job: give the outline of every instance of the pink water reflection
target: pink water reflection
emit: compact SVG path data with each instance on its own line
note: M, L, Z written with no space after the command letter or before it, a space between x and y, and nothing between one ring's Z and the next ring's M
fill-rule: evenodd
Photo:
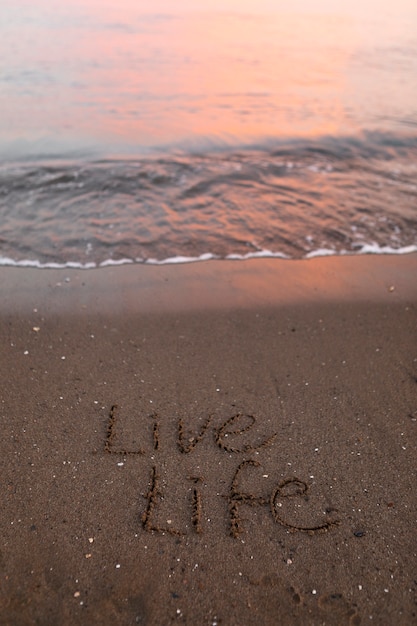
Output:
M314 4L298 2L290 9L281 2L209 2L200 4L197 11L185 0L176 5L160 0L147 7L136 1L124 0L118 3L78 0L65 7L54 0L7 3L0 47L5 69L0 96L1 117L0 138L6 142L41 139L78 144L98 144L111 149L129 150L165 145L243 143L266 137L293 137L351 133L363 129L383 128L415 119L416 82L411 80L416 65L412 33L415 10L408 0L400 0L401 7L388 13L389 2L378 2L378 10L360 10L360 2L344 3L336 9L324 0Z

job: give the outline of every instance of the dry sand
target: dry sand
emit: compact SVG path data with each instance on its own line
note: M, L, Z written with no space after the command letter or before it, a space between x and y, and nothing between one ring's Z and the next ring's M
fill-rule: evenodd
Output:
M200 625L417 624L416 513L417 345L417 255L402 257L371 257L284 261L213 262L182 266L109 268L91 271L1 268L0 337L1 494L0 623L19 626L29 624L191 624Z

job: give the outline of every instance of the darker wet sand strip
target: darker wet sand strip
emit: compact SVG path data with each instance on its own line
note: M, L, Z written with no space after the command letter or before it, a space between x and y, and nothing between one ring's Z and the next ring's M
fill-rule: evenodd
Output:
M260 260L238 263L215 262L178 267L119 267L93 271L2 269L0 316L1 511L0 596L1 624L124 624L376 624L409 624L416 620L415 543L415 476L417 403L417 256L337 258L298 262Z

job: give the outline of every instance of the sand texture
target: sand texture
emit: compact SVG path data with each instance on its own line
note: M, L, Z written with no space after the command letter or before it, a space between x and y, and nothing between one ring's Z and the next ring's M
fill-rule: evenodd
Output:
M262 261L197 264L185 267L124 267L90 271L1 269L0 338L1 497L0 520L0 623L21 626L32 624L189 624L196 625L417 624L416 507L417 351L417 256L398 258L324 259L306 262Z

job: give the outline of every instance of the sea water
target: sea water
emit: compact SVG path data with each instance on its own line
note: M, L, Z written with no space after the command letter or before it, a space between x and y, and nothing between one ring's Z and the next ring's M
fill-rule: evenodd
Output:
M0 264L42 266L93 266L129 262L176 262L199 259L268 256L300 258L326 254L397 253L417 251L417 5L414 0L293 0L289 2L278 0L155 0L151 3L138 0L1 0L0 15Z

